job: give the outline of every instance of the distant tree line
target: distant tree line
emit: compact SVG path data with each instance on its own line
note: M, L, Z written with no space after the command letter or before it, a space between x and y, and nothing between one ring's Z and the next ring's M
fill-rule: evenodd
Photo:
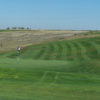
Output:
M13 28L7 27L7 30L31 30L31 28L27 27L28 28L22 27L11 27Z

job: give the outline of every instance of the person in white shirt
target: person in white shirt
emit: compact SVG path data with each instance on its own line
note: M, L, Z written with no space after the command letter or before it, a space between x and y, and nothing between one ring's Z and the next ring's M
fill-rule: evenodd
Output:
M20 47L18 45L18 54L20 51Z

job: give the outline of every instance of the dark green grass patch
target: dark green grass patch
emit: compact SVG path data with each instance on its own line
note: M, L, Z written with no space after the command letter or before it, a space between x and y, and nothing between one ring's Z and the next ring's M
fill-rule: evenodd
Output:
M45 58L45 60L49 60L54 51L54 47L51 43L49 51Z
M72 51L72 50L69 44L65 42L66 47L67 51L67 54L66 55L67 59L72 59L70 58Z
M61 56L63 51L62 45L60 43L56 44L58 45L58 52L56 58L57 60L61 60Z

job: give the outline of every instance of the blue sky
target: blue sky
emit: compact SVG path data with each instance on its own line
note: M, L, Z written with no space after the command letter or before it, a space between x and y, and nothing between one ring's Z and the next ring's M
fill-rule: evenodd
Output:
M2 29L8 27L15 27L13 26L20 27L29 27L33 29L56 29L73 30L100 30L100 0L0 0L0 29Z

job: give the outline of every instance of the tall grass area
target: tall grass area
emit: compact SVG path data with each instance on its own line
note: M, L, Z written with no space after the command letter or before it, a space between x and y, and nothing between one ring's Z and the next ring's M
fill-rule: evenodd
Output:
M89 38L70 40L56 41L43 43L34 45L21 49L20 55L18 57L17 51L12 51L5 53L0 53L0 99L3 100L99 100L100 98L100 46L100 37L92 37L94 38Z

